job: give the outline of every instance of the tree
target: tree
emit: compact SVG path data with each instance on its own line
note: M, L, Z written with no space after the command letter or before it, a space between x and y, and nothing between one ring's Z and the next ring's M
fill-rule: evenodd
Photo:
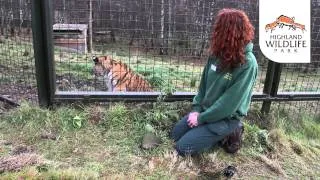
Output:
M4 35L5 31L4 33L5 29L4 31L5 25L5 17L6 19L5 13L6 15L5 10L5 8L3 4L2 5L1 7L0 5L0 15L1 19L0 24L0 31L1 35Z
M161 24L160 27L161 25L160 30L160 38L161 40L160 45L160 49L159 54L161 55L165 54L164 47L164 43L165 39L164 38L164 29L165 23L164 25L165 16L164 1L165 0L161 0L161 11L160 20Z
M88 40L89 38L88 49L89 53L92 53L93 49L93 38L92 40L93 34L93 30L92 25L93 19L92 12L93 14L92 9L92 0L89 0L89 21L88 26L89 24L88 29Z

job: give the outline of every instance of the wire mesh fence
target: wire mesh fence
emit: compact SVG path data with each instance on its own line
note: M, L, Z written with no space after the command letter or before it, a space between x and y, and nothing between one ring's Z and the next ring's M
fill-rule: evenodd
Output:
M271 109L272 109L272 114L275 115L275 119L281 119L285 121L290 120L290 124L296 124L298 125L303 124L305 125L303 127L307 129L313 127L303 123L305 119L309 120L311 119L315 120L315 122L319 123L320 121L320 111L319 113L320 105L320 101L294 101L292 102L274 102Z
M175 91L192 92L196 91L202 69L208 55L207 49L211 34L212 23L217 12L223 8L235 8L245 10L255 27L258 27L258 11L259 6L258 1L240 1L210 0L195 1L187 0L129 1L123 1L107 0L103 1L93 0L79 0L77 1L60 1L55 4L54 21L61 24L88 24L88 40L89 54L69 54L62 51L56 59L58 67L57 74L58 81L73 87L62 87L58 84L58 88L66 90L108 90L106 76L99 79L91 74L92 64L91 55L104 56L109 55L112 59L122 62L132 69L134 73L140 74L144 79L150 83L155 91ZM319 25L319 1L313 0L312 5L312 59L310 64L286 64L283 69L281 81L279 87L279 91L296 91L317 92L319 88ZM262 92L266 74L267 60L259 50L258 41L258 28L255 29L255 54L259 63L260 72L255 88L255 92Z
M11 99L17 102L24 100L35 102L37 97L36 92L36 84L34 66L34 61L32 40L31 21L31 6L30 1L8 0L1 0L0 3L0 88L0 93L1 97Z
M264 87L268 60L264 57L259 48L258 41L259 37L258 30L259 5L258 0L234 0L230 1L222 0L133 0L129 1L121 0L54 0L52 18L54 23L53 32L56 85L56 91L69 91L73 92L86 91L94 92L115 90L114 87L122 81L133 82L136 86L129 88L115 89L122 91L146 91L137 87L145 82L151 85L151 91L170 92L196 92L199 82L202 69L207 60L209 43L211 36L212 24L218 11L223 8L236 8L246 11L255 28L254 52L259 64L259 75L254 90L256 92L261 93ZM36 100L36 87L32 46L30 1L12 0L6 1L0 0L1 39L0 44L0 75L1 95L7 95L14 99L21 100L25 98ZM284 64L278 91L289 92L319 92L320 82L319 68L320 64L320 0L312 0L312 25L311 29L312 43L312 59L310 64ZM102 69L102 73L97 73L93 56L112 59L111 74L109 69ZM118 77L117 81L110 81L110 76Z
M320 0L312 0L311 17L311 31L311 47L311 63L305 64L286 64L282 72L282 78L279 87L279 91L291 91L296 92L294 91L307 92L320 92L320 70L319 72L320 66Z
M80 0L76 1L56 1L54 9L54 24L61 29L66 25L70 28L84 24L88 25L87 34L88 53L80 53L79 46L72 49L78 53L68 52L60 48L56 52L57 83L58 90L74 90L79 91L110 90L107 85L108 77L96 77L91 72L93 64L90 56L109 56L117 62L122 62L122 66L126 65L133 71L127 75L126 70L113 66L113 73L136 77L132 74L138 74L152 86L152 91L170 91L195 92L199 83L201 73L208 56L208 46L211 35L212 24L214 17L221 8L232 7L246 10L256 27L257 25L258 10L257 1L214 1L210 0L194 1L165 0L151 1L119 1L113 0L97 1ZM255 90L261 93L263 85L266 65L264 61L260 66L260 75ZM70 40L65 40L65 47L70 46ZM256 43L259 31L256 30ZM140 91L134 88L130 91Z

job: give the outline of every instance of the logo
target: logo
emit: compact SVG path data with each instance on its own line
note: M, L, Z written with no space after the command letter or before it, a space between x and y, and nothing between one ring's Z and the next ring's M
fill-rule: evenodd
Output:
M284 26L288 26L290 31L290 29L294 30L299 29L303 32L306 31L305 26L305 25L297 23L293 20L295 20L295 17L290 18L290 17L282 15L281 15L273 22L266 25L265 28L265 29L267 33L270 29L271 31L271 32L277 28L275 27L283 28Z
M307 44L306 40L303 40L303 36L301 34L297 33L297 35L270 35L268 40L267 38L266 42L266 46L269 48L273 48L274 52L289 53L298 53L299 49L302 48L307 48L306 44ZM298 28L303 34L305 30L306 32L305 25L298 23L294 22L294 17L291 18L287 16L283 15L281 15L273 22L266 25L265 29L267 33L270 29L270 34L274 31L275 31L278 26L279 30L283 30L284 26L285 27L289 28L287 29L295 32Z
M224 75L224 79L231 80L232 80L232 74L231 73L227 73Z
M311 0L280 0L282 1L274 0L260 0L259 8L260 6L259 33L259 43L262 53L268 58L273 61L281 63L309 63L311 58L311 36L310 32L311 18Z

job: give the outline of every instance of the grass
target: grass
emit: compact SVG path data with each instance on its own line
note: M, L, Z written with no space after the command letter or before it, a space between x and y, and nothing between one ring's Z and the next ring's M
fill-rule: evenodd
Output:
M144 104L130 104L116 103L108 106L94 105L87 106L79 105L55 107L51 110L44 109L25 103L17 109L0 116L0 158L9 156L14 148L22 145L30 147L42 158L41 163L25 167L21 170L1 173L2 179L36 178L43 179L122 179L126 178L133 179L172 179L183 178L192 179L196 178L209 179L213 177L219 177L223 168L231 164L235 165L238 171L235 177L239 179L292 178L319 177L320 143L320 130L319 119L312 117L307 114L300 114L298 119L293 119L283 110L274 110L270 125L267 129L261 129L258 125L256 112L254 107L245 122L245 132L243 147L239 153L235 155L226 154L221 148L217 147L202 154L201 158L179 157L174 150L172 141L168 135L172 126L190 108L190 104L186 102L169 103L157 102ZM156 134L161 137L162 143L159 147L151 150L144 150L140 148L142 137L146 132L146 126L153 126ZM43 133L49 133L55 136L56 140L41 138Z
M33 50L32 43L28 42L17 42L10 40L5 40L4 43L0 43L0 82L6 83L10 82L14 83L29 82L35 86L34 72L34 65Z

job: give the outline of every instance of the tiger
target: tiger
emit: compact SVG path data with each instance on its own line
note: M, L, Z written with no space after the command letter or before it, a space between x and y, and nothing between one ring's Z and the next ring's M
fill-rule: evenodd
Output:
M113 59L108 55L107 56L93 57L94 66L93 69L93 73L98 77L103 77L105 80L106 85L109 92L120 91L137 91L135 92L145 91L143 92L153 91L152 88L151 84L141 76L138 74L134 72L124 63L120 61L117 61Z

